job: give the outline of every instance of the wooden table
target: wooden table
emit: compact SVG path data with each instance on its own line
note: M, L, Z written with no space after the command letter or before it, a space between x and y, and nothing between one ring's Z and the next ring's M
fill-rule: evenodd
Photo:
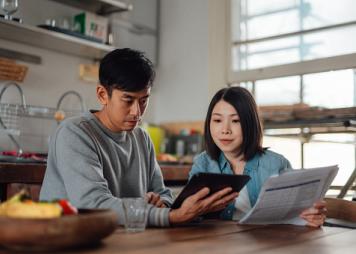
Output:
M119 228L115 233L103 240L101 245L94 247L63 251L63 253L88 253L107 254L111 253L132 254L178 254L235 253L269 253L277 254L282 253L293 254L324 253L331 254L335 253L346 254L354 254L356 250L356 230L342 228L324 227L320 229L287 225L253 226L242 226L230 221L205 221L201 223L189 225L182 227L159 229L150 228L141 233L125 233L123 228Z

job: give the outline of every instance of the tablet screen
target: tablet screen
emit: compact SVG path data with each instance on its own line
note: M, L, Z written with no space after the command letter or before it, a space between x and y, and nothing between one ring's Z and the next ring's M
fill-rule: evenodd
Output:
M210 190L210 195L214 193L227 187L231 187L235 192L239 192L243 187L251 178L247 175L233 175L210 173L199 173L194 175L183 189L170 208L175 209L179 208L185 199L190 196L194 194L203 188L207 186Z

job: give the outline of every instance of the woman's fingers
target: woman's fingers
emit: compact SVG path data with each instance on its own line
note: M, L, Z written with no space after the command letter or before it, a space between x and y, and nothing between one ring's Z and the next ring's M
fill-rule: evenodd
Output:
M327 211L326 207L326 203L323 201L319 201L315 203L314 202L313 206L305 210L301 213L301 216L304 216L318 214L323 214L325 215Z
M200 200L204 198L208 195L210 191L209 188L206 187L202 189L193 195L192 195L186 199L194 203L196 203Z
M326 208L326 202L324 201L317 201L319 202L315 202L313 206L314 208L319 209Z
M220 200L220 201L228 194L232 191L232 189L231 187L227 187L213 194L209 197L207 198L203 201L205 204L209 204L211 205L215 202Z
M238 193L236 192L232 192L234 193L231 193L216 201L212 204L212 207L215 211L215 207L221 207L221 209L225 208L228 204L234 201L237 196L238 198Z
M319 201L315 203L314 202L313 206L303 211L300 215L301 218L307 221L307 226L314 227L319 227L323 225L325 221L326 217L326 211L327 213L326 207L326 203L323 201Z

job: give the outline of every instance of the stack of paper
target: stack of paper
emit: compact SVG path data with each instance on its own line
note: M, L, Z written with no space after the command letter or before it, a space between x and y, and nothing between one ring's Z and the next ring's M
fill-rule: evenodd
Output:
M262 188L255 206L238 222L241 224L288 224L305 225L306 221L300 218L299 219L299 214L305 209L313 206L313 203L322 199L336 175L338 171L338 167L336 166L323 167L310 169L304 169L288 171L278 176L272 176L266 181Z

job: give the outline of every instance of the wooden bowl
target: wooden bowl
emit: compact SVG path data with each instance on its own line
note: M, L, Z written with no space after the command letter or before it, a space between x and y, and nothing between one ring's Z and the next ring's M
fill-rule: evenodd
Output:
M51 219L23 219L0 217L0 245L15 250L28 250L35 251L54 250L72 247L91 245L100 242L100 240L110 235L116 228L118 219L116 214L113 210L95 209L79 209L79 214L75 215L63 216L59 218Z

